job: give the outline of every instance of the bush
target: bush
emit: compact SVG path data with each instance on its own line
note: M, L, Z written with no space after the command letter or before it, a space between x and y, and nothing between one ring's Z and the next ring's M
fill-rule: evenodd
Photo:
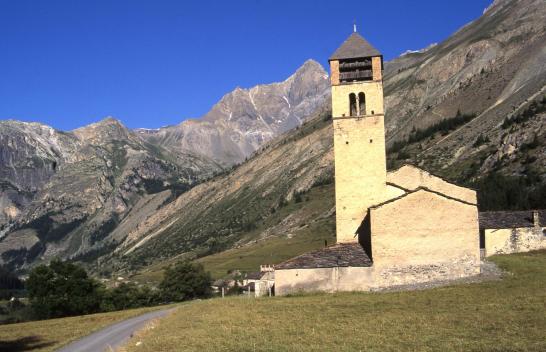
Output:
M210 273L206 272L201 264L186 261L182 261L170 267L165 272L164 277L160 285L161 295L163 300L171 302L183 301L198 298L205 298L210 296L211 292L210 286L211 282L211 278Z
M482 134L480 134L475 141L473 145L473 147L477 147L490 142L490 139Z
M299 203L302 202L302 193L304 192L295 192L294 195L294 199L295 203Z
M399 151L397 156L397 160L406 160L411 158L411 155L407 152L404 150L400 150L402 151Z
M160 303L160 296L158 291L154 291L146 286L140 287L133 283L122 283L118 286L111 289L105 290L101 305L101 311L108 311L121 310L155 305Z
M26 283L31 307L35 315L39 318L49 318L94 313L100 311L101 293L99 282L89 277L84 269L77 265L59 260L52 260L49 266L41 265L33 269L30 273Z

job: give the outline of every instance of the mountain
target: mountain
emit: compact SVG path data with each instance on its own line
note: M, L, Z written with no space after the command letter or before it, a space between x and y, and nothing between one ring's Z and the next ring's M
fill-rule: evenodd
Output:
M15 121L0 121L0 205L0 262L20 269L30 263L54 257L70 258L91 261L115 249L150 216L159 208L199 182L246 158L264 143L292 128L300 125L307 116L324 105L328 95L328 80L324 69L316 62L309 60L284 82L258 86L248 90L238 89L227 95L202 119L184 122L177 126L154 130L129 130L113 117L66 133L41 124Z
M59 257L77 257L99 251L108 246L112 246L125 231L139 225L141 212L151 212L175 193L186 190L200 177L218 171L219 167L213 161L187 154L173 154L157 146L151 146L112 117L96 123L70 132L62 132L41 124L12 121L0 121L0 157L2 181L2 191L0 198L2 204L0 249L2 261L18 266L42 258Z
M517 123L510 129L501 127L506 119L516 121L518 116L536 108L531 105L534 100L536 105L541 102L546 91L546 7L542 0L496 0L480 18L462 28L445 41L418 52L413 52L386 63L385 77L386 124L388 140L391 147L397 142L414 141L413 145L406 147L401 158L421 163L429 168L440 170L451 177L463 181L491 171L495 168L521 174L527 169L531 168L544 171L545 165L543 156L531 164L522 165L521 161L527 160L527 155L518 154L518 150L535 138L544 140L544 120L540 114L524 123ZM419 133L442 120L454 118L458 113L476 117L469 122L461 124L455 130L428 138L422 138L426 133ZM477 145L478 138L485 143ZM461 165L468 170L462 173Z
M184 152L206 156L224 166L229 166L241 162L262 145L275 137L300 125L329 98L329 81L327 73L317 61L308 60L291 76L283 82L256 86L250 89L238 88L223 97L205 116L197 120L187 120L178 125L154 130L137 130L146 141L161 146L175 153Z
M112 119L65 134L37 124L32 128L27 124L11 121L3 122L1 136L2 203L10 207L3 217L11 219L4 227L0 247L3 262L22 270L35 262L57 256L81 260L102 275L134 271L177 258L198 258L230 249L267 248L268 243L289 243L295 238L312 239L305 245L320 246L334 234L332 128L328 87L324 69L313 61L309 61L285 82L230 92L204 118L157 130L128 130ZM494 1L480 18L462 28L445 41L421 51L407 53L385 64L384 84L389 168L411 162L452 181L469 185L497 172L521 180L529 192L539 194L546 177L546 74L545 5L539 0ZM254 257L255 262L270 262L269 257ZM283 252L294 254L295 249L283 246ZM23 175L26 182L17 181Z

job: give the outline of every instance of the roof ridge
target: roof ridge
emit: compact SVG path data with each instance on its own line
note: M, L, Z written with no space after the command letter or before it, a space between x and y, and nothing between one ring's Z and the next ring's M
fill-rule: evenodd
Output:
M436 191L424 186L420 186L413 190L407 190L407 193L403 194L399 196L377 204L370 207L370 209L376 209L385 205L396 201L406 197L419 191L426 191L440 196L444 198L452 200L457 201L464 204L473 206L477 206L476 204L470 203L466 201L444 194L438 191ZM399 188L403 189L402 187Z
M410 167L416 169L436 178L437 178L451 185L462 188L468 189L473 191L477 191L476 189L470 186L464 186L462 185L449 180L444 177L421 168L414 165L410 163L405 163L395 170L388 171L387 174L392 174L399 171L400 170L404 167Z

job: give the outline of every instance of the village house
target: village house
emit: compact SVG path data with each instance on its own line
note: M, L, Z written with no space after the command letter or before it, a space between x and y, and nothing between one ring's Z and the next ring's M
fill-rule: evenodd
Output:
M263 296L272 295L274 291L273 292L275 281L275 274L274 267L270 265L260 265L260 272L250 272L245 274L243 278L243 290L253 292L255 297L259 297Z
M506 254L531 251L533 250L546 249L546 210L536 210L532 211L500 211L482 212L479 214L480 222L480 247L485 256L491 256L497 254Z

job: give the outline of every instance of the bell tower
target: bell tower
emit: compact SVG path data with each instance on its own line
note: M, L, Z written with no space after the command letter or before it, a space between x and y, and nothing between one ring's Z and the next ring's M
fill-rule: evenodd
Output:
M361 36L355 30L330 58L332 109L334 136L336 217L336 234L338 243L357 242L356 231L367 213L368 208L383 201L386 195L386 165L383 87L382 81L383 59L379 51L373 47Z

